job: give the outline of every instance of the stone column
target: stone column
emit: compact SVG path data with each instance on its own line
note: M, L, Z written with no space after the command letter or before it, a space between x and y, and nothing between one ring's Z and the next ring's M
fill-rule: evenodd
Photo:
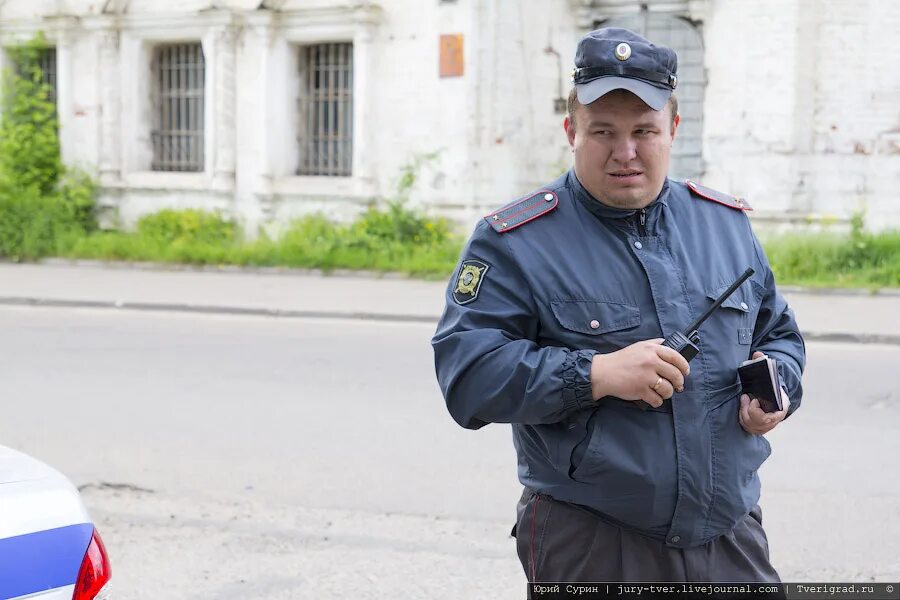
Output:
M236 58L236 30L229 25L215 31L213 56L215 73L214 127L215 139L213 173L216 187L233 188L235 173L235 124L235 101L236 97L235 82Z
M120 139L122 130L121 125L121 112L119 100L120 87L119 53L120 31L111 29L100 31L99 48L100 110L101 114L100 125L101 130L100 143L100 171L101 183L117 183L121 176L121 153Z
M354 84L353 95L353 175L362 186L368 188L376 184L373 160L364 158L367 154L371 154L374 143L374 129L371 125L373 82L371 76L373 65L373 45L375 29L380 17L379 11L358 9L356 19L358 26L353 40L354 50L353 75Z

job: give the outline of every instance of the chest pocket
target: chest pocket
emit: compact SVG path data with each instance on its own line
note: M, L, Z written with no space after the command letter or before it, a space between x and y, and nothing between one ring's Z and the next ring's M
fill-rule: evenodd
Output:
M634 327L640 324L640 312L636 305L614 302L586 300L563 300L551 302L551 309L557 321L564 329L585 335L597 336Z
M754 325L764 291L764 288L751 279L742 285L724 301L720 308L716 311L725 322L728 329L736 329L736 342L741 345L751 345ZM714 301L725 292L731 284L727 283L710 288L706 293L707 298Z

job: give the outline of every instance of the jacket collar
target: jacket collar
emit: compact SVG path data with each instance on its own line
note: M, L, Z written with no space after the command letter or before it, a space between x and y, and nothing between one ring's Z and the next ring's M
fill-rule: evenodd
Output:
M620 219L631 217L637 213L637 209L623 209L610 206L603 203L595 198L586 190L578 179L573 168L567 173L567 185L576 197L586 209L599 218ZM644 209L651 211L662 205L668 205L669 181L667 177L658 196Z

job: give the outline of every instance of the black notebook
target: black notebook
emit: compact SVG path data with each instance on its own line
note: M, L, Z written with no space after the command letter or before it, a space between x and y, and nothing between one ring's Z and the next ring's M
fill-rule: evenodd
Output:
M757 398L762 409L766 412L772 412L781 411L783 407L776 360L768 357L764 356L756 359L746 361L739 367L738 371L743 393L748 394L751 398Z

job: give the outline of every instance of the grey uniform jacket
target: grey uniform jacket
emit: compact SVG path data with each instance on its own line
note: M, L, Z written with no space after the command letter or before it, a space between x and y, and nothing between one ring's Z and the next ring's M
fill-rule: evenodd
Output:
M685 184L668 179L657 199L641 211L615 209L596 202L570 171L532 197L557 203L556 208L508 231L489 216L477 224L447 290L446 307L432 342L438 380L451 415L461 426L475 430L489 423L511 423L521 484L557 499L587 506L615 522L676 547L698 546L731 530L760 499L758 469L772 451L766 438L745 432L738 420L740 390L736 368L757 349L778 360L780 380L790 399L789 416L800 407L805 348L791 309L777 290L769 264L744 212L695 195ZM611 352L641 340L668 336L697 318L749 266L756 271L700 329L700 353L693 361L683 390L658 409L641 410L636 404L614 398L592 399L589 371L593 354ZM545 208L523 201L504 214L520 223Z

